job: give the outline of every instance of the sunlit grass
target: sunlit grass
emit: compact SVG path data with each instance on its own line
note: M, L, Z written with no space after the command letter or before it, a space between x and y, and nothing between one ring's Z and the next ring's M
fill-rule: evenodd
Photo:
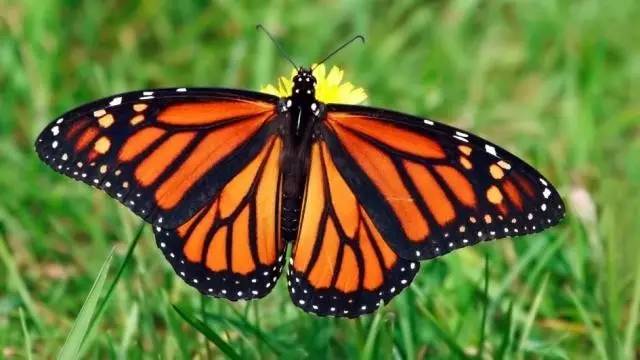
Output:
M361 358L476 357L481 351L483 358L635 358L639 352L637 327L640 317L640 267L637 260L640 243L640 105L640 3L631 0L537 1L422 1L272 2L258 6L253 2L215 1L209 3L156 1L131 2L0 0L0 297L0 358L54 358L80 323L85 324L82 307L92 304L101 317L73 350L94 358L121 357L201 358L234 354L242 358L312 357ZM174 275L146 229L130 257L126 254L140 222L111 198L53 172L38 161L31 144L41 128L58 114L78 104L125 90L174 86L218 86L257 89L291 70L264 35L255 31L256 22L274 31L297 62L310 64L356 32L368 37L365 46L352 46L330 61L345 70L347 80L366 89L369 104L436 118L486 137L530 161L556 184L569 206L568 218L560 226L541 234L479 245L424 264L413 285L377 314L352 321L309 316L291 304L282 280L271 295L257 302L237 303L202 298ZM90 290L106 274L105 288L118 278L105 306L93 302ZM114 246L113 263L108 274L99 271ZM485 257L490 265L485 283Z

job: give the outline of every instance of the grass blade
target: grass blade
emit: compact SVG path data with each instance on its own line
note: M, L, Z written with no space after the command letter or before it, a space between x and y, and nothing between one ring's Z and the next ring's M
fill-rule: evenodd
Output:
M19 314L21 326L23 333L25 341L25 351L27 359L30 360L32 359L32 346L31 339L26 323L24 312L21 307L20 309L19 307Z
M134 238L129 245L125 256L120 265L116 274L104 296L98 306L94 316L92 317L81 347L87 341L93 339L94 334L93 331L101 318L106 308L106 306L116 286L119 282L126 266L129 262L140 238L141 238L142 232L146 223L142 222Z
M40 320L40 317L36 310L33 299L30 295L27 287L24 282L16 265L11 255L3 234L0 233L0 258L7 269L7 277L10 283L14 286L26 308L26 309L37 328L41 330L43 326Z
M135 333L139 330L139 317L140 317L138 304L134 303L128 314L125 324L122 339L118 351L118 358L123 359L127 359L127 352L134 338Z
M382 312L378 311L375 316L369 330L363 350L361 354L361 359L373 359L373 352L377 335L379 331L382 317Z
M600 358L604 359L608 358L603 342L601 341L599 332L596 328L590 317L591 316L587 311L576 294L571 290L569 290L569 295L575 306L586 327L594 345L599 354Z
M106 308L106 305L110 298L116 286L117 285L126 266L129 262L142 234L144 227L146 223L142 222L134 238L130 243L125 256L118 270L105 295L96 312L96 315L93 319L89 327L88 332L92 331L98 321Z
M240 359L241 357L234 351L232 347L228 344L219 336L206 324L202 321L188 314L175 305L173 303L172 306L177 313L190 325L199 332L212 342L226 355L232 359Z
M427 308L420 304L417 308L425 317L431 324L434 331L437 336L447 344L450 351L454 354L456 358L466 359L468 357L463 348L457 342L453 336L446 330L439 325L436 318L434 316Z
M242 334L255 336L259 342L263 344L275 354L276 356L281 357L283 353L291 352L291 348L286 345L281 343L275 339L270 339L268 335L257 326L251 323L245 318L238 314L236 319L220 316L210 313L204 313L203 319L214 321L232 326L238 330Z
M526 321L524 325L518 346L518 352L520 353L520 357L524 358L523 350L525 342L529 336L532 327L544 294L548 283L549 275L545 276L545 277L539 290L535 297L530 310L526 318Z
M498 359L503 359L507 358L506 355L509 350L511 346L512 339L513 319L513 307L514 303L511 301L508 308L507 315L507 326L503 334L502 342L495 358Z
M191 358L190 353L189 344L193 337L194 336L189 337L185 332L183 326L183 321L180 319L178 314L167 307L165 307L164 317L167 327L170 340L175 343L178 353L173 356L179 354L183 360ZM165 297L163 303L169 304L171 302Z
M489 295L488 291L489 287L489 265L488 256L485 255L484 283L484 292L483 310L481 324L480 334L480 338L478 346L478 353L477 358L482 359L484 351L485 336L486 328L486 323L488 310L489 300Z
M113 256L113 249L103 264L93 285L78 315L70 332L67 337L63 346L59 353L58 358L63 360L68 359L76 359L90 328L92 319L96 313L98 302L107 277L108 272Z
M640 266L637 265L634 288L633 291L632 300L630 306L629 318L625 332L624 351L623 353L626 358L632 358L634 354L634 348L636 345L635 341L636 337L636 332L639 325L640 297Z
M205 296L200 296L200 315L202 319L206 319L205 315L206 313L206 301ZM211 354L210 347L208 343L205 343L205 349L207 358L212 358Z

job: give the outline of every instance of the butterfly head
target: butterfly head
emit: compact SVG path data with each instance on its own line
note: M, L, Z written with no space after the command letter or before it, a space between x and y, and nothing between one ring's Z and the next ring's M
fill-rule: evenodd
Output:
M315 98L315 88L317 81L313 75L311 69L301 67L293 78L292 97L300 99L304 98L311 99Z

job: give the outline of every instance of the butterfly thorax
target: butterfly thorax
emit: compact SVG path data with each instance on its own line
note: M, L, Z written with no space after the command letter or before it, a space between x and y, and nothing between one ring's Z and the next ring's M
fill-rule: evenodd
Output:
M296 148L304 142L304 138L319 112L319 105L315 97L315 88L317 81L309 69L301 68L293 78L293 86L291 95L287 98L286 105L291 115L290 134L293 138Z

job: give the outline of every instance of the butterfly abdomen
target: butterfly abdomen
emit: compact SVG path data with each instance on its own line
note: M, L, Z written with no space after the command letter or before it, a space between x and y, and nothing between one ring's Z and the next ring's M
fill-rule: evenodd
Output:
M290 196L284 195L283 198L281 212L281 232L283 239L287 242L293 242L297 237L300 215L300 211L302 203L300 196Z

